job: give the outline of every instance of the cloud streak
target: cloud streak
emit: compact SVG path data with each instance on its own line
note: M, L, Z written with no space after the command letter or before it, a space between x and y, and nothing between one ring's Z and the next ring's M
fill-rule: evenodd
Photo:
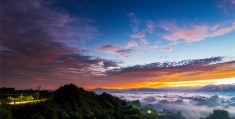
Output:
M223 58L224 57L210 57L212 58L200 59L189 60L185 60L178 62L167 62L159 63L161 62L154 63L143 65L138 65L127 67L115 69L107 71L107 73L112 75L115 74L129 72L136 72L140 71L155 70L162 69L173 68L182 67L186 67L201 66L208 65L215 62L221 62Z
M212 38L224 35L231 32L235 30L235 21L233 20L212 24L198 23L178 24L177 24L176 20L169 20L159 21L145 20L138 18L133 12L128 15L131 19L131 23L135 25L131 26L137 30L132 30L132 34L128 35L133 39L138 39L142 45L148 46L150 44L149 43L146 38L147 37L151 36L151 38L154 34L158 34L157 35L156 39L160 39L168 41L171 43L166 46L170 47L179 44L180 42L184 42L189 43L198 42L204 40L208 38ZM234 6L233 1L229 1L229 0L220 3L222 7L227 5ZM162 48L161 51L171 51L172 48L168 48L169 50L164 49L166 48ZM163 45L159 47L164 47L164 45Z
M129 48L130 48L134 47L139 46L137 42L132 40L133 41L128 42L126 47Z
M173 49L170 47L164 47L163 46L162 51L171 51Z
M162 36L163 39L170 41L174 43L178 42L181 40L188 43L195 42L197 42L203 40L207 38L213 37L220 36L233 31L234 29L235 31L235 23L234 21L232 22L227 24L221 25L222 24L217 24L213 26L205 25L198 25L192 24L188 27L180 27L176 25L172 24L165 24L161 26L160 27L168 32L169 33L167 33L163 35Z
M127 57L132 53L132 50L130 49L121 48L121 47L109 44L104 44L106 45L102 45L97 48L98 51L108 53L115 54L120 56Z
M139 24L140 26L140 19L138 18L137 17L134 13L129 13L127 16L129 17L132 24L131 23L132 31L133 32L135 33L139 31L139 26L140 28Z
M146 37L145 33L141 32L139 32L135 34L132 34L129 36L133 39L139 39L143 45L147 45L150 43L146 40L145 36Z

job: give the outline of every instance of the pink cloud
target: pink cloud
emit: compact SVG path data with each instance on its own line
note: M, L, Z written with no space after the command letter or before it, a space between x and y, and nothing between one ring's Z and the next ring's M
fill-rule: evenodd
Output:
M126 47L129 48L135 47L139 45L138 44L137 42L132 40L133 41L128 42Z
M151 46L149 46L148 49L149 51L153 51L159 47L155 45Z
M214 32L210 34L210 37L213 37L223 35L232 31L235 30L235 20L234 22L231 26L227 27L220 28L216 30L214 30Z
M208 34L207 31L208 33L208 27L206 26L196 26L191 29L186 29L184 28L180 29L179 27L179 29L175 31L171 31L172 33L164 35L163 38L164 39L175 42L176 41L181 40L181 39L187 42L194 42L202 40L206 38Z
M173 49L170 47L164 47L163 46L162 51L171 51Z
M213 26L205 25L191 25L191 27L187 27L187 28L184 27L182 28L175 25L161 27L165 30L170 32L162 36L162 38L169 41L176 42L180 40L182 40L186 42L195 42L203 40L210 37L214 37L223 35L232 31L235 30L235 23L231 23L233 24L227 24L224 26L217 24Z
M140 33L130 35L131 38L136 39L140 39L145 38L145 33L141 32L138 32Z
M148 45L150 43L145 39L143 38L139 40L145 45Z
M98 51L100 51L108 53L112 53L116 51L122 49L120 47L109 44L105 45L103 45L97 48Z
M220 24L217 24L213 26L212 25L211 30L215 30L218 29L218 28Z

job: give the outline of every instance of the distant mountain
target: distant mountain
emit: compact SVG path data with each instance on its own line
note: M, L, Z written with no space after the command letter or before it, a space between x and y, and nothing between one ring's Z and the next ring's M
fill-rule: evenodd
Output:
M108 93L113 92L156 92L154 91L159 92L235 92L235 84L229 84L225 85L208 85L200 87L170 87L154 88L141 88L125 89L111 89L97 88L90 91L99 92L110 92Z
M107 89L101 88L97 88L89 91L99 92L97 93L101 92L99 93L105 92L109 92L109 93L113 92L117 93L118 92L145 92L160 91L164 91L164 89L156 88L140 88L126 89Z
M233 84L229 84L225 85L207 85L195 90L195 91L200 92L235 92L235 85Z

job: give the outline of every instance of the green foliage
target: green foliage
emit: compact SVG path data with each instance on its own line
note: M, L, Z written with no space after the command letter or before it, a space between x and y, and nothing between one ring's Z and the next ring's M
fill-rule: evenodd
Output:
M29 95L30 96L23 96L22 94L20 95L19 96L15 98L11 97L12 96L7 97L7 102L12 102L17 101L15 102L26 101L33 101L34 100L33 96Z
M23 95L19 95L19 96L13 99L17 102L23 101L24 96Z
M34 100L33 96L29 95L31 96L25 96L23 99L23 101L33 101Z
M228 111L224 110L213 110L213 114L211 114L205 118L200 118L203 119L230 119Z
M8 97L7 98L7 102L13 102L14 100L14 98L10 96Z
M139 100L134 100L136 101L132 101L128 103L133 106L135 108L140 109L141 108L141 104Z

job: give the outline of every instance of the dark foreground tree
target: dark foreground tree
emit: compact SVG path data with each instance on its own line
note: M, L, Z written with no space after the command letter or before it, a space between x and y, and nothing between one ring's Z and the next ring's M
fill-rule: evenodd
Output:
M228 111L224 110L213 110L213 114L211 114L205 118L200 118L203 119L231 119L229 116L229 115Z

